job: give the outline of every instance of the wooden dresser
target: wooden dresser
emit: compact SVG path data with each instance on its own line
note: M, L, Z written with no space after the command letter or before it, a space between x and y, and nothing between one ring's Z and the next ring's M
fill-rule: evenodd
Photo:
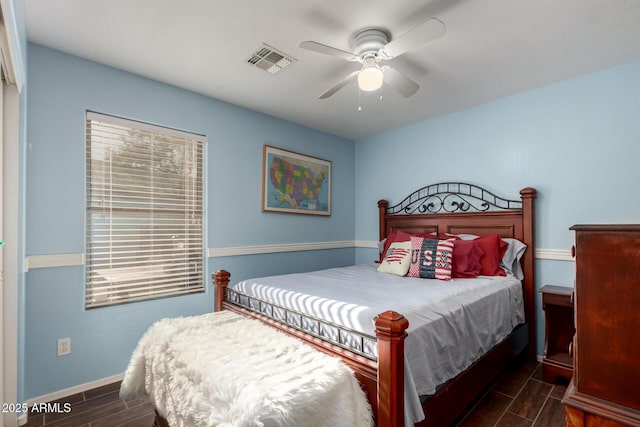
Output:
M576 334L573 342L574 375L563 400L566 405L567 426L640 426L640 225L576 225L570 229L575 231L576 280L574 301Z

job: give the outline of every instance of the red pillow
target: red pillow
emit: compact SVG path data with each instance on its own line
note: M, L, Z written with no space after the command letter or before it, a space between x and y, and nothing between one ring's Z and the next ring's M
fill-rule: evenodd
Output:
M497 234L482 236L472 240L477 243L484 253L480 260L481 268L480 275L491 276L506 276L505 271L500 266L502 258L507 250L508 244L501 239Z
M484 253L477 242L473 240L461 240L457 239L454 244L452 262L452 278L476 278L480 273L481 269L481 265L480 261Z
M386 256L390 246L394 242L403 242L411 240L411 235L402 231L398 231L392 233L387 236L384 245L384 249L380 255L380 259L376 262L381 263L385 256Z

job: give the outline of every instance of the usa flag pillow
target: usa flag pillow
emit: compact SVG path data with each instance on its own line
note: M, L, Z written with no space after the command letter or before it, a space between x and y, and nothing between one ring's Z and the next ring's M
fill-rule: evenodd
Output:
M405 276L409 269L411 246L411 241L406 241L404 242L395 242L391 244L384 255L384 257L377 270L380 272L392 274L400 276Z
M410 265L408 273L408 277L414 277L445 280L450 280L452 273L452 257L455 239L449 239L443 240L411 236L411 256Z

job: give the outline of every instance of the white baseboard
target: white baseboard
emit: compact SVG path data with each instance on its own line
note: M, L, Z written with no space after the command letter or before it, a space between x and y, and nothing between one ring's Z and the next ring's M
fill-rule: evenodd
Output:
M61 390L26 400L27 405L30 407L35 404L46 403L63 398L99 387L121 381L124 377L124 373L116 374L116 375L100 379ZM28 414L24 413L17 417L17 422L19 426L25 425L28 421Z
M71 395L87 391L99 387L121 381L124 377L124 373L121 373L108 377L64 389L27 400L27 404L30 406L37 403L45 403L64 398Z

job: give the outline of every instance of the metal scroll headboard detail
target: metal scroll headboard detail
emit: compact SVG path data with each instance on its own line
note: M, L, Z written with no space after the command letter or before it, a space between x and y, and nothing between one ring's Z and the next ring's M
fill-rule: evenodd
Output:
M447 213L475 211L483 212L493 210L499 210L522 209L522 200L511 200L500 197L480 187L465 183L438 183L421 188L408 196L398 204L387 208L386 213L391 214L438 213L442 212Z

